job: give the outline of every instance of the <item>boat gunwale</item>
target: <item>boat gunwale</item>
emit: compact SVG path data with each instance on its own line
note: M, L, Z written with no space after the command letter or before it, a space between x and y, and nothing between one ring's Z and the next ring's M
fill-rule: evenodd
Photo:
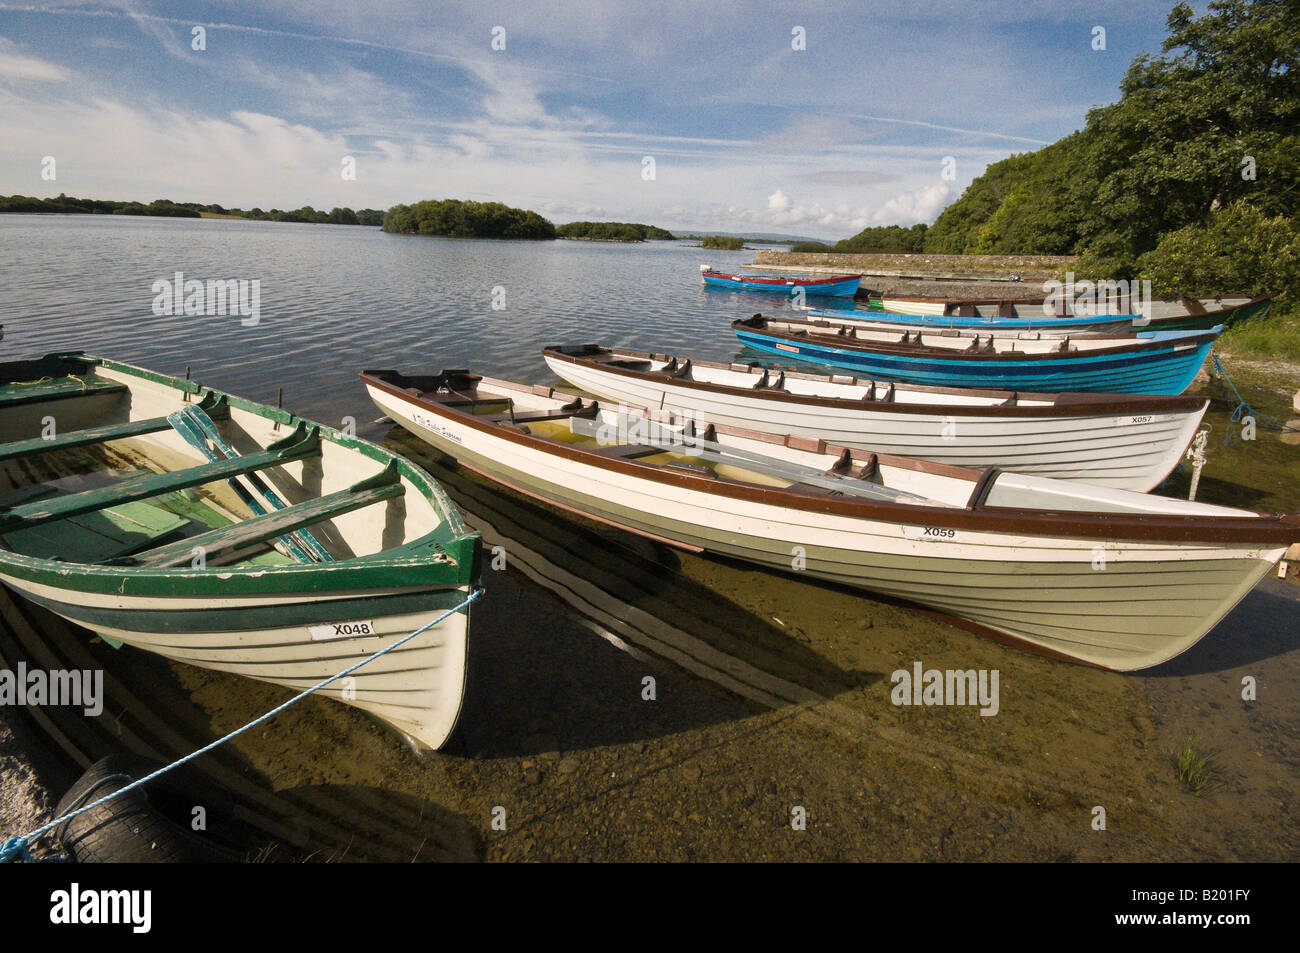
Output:
M738 282L778 285L782 287L794 286L799 287L814 285L825 285L836 284L855 279L861 280L864 274L845 274L822 277L815 276L801 277L790 277L759 275L742 275L710 270L701 272L702 277L709 277Z
M224 397L230 406L293 429L301 425L318 433L319 438L383 464L395 464L398 473L420 492L441 519L436 528L408 542L371 554L319 563L156 568L73 562L28 556L0 545L0 572L57 588L123 592L132 596L145 595L150 585L163 585L174 595L177 581L218 581L224 584L220 593L233 596L264 592L278 594L305 590L295 582L301 576L330 584L309 589L313 592L402 587L421 584L436 587L468 585L479 573L478 533L468 528L445 490L423 468L380 445L286 411L201 384L106 358L73 351L52 353L30 361L6 362L7 368L53 360L89 363L195 396ZM392 571L455 566L455 578L410 580L394 579ZM97 583L91 586L67 585L70 579ZM129 592L118 588L126 578L134 581Z
M1046 302L1048 295L1006 298L951 298L934 296L882 294L873 295L878 300L909 302L923 304L944 304L945 312L941 317L956 317L946 313L948 308L964 305L982 306L1007 304L1016 305L1040 305ZM1238 304L1210 310L1201 305L1201 312L1189 311L1187 315L1159 318L1151 317L1140 328L1193 317L1204 320L1276 299L1275 293L1254 296L1246 295L1224 295L1210 296L1215 300L1221 301L1226 298L1241 297L1248 299ZM1181 304L1186 307L1186 302L1193 301L1199 303L1201 299L1190 296L1179 296L1168 298L1154 298L1156 302ZM1063 315L1069 318L1070 312Z
M765 487L713 475L707 477L633 460L614 459L597 451L510 428L421 395L414 395L377 374L405 375L398 371L364 370L360 375L363 382L408 403L492 437L532 448L579 464L656 482L757 503L826 514L1012 535L1176 543L1287 545L1300 538L1300 514L1263 514L1245 510L1241 516L1099 512L1082 519L1078 511L979 506L928 506L813 493L791 488ZM854 451L817 439L774 434L716 425L718 433L826 454L848 454L855 462L861 459ZM976 469L877 453L878 462L915 471L969 479L974 486L992 468ZM527 385L482 376L481 384L546 397ZM650 420L672 416L646 408L642 412ZM583 400L583 407L600 402Z
M937 394L968 394L1000 398L1003 402L1013 397L1023 400L1053 400L1051 404L1036 406L1016 406L952 404L901 404L880 399L870 400L799 394L762 388L755 389L675 377L660 371L641 371L613 366L563 352L559 345L542 348L544 357L643 380L668 383L687 388L741 396L756 397L781 403L792 403L859 411L878 411L883 413L934 414L946 416L1045 417L1075 418L1122 413L1195 411L1208 408L1211 399L1187 395L1133 395L1080 392L1046 393L975 388L965 389L903 384L908 389ZM640 359L659 360L658 352L646 353L596 345L611 354L626 354ZM833 376L798 372L798 378L834 384ZM693 365L732 371L731 365L690 359ZM855 383L838 386L866 386L882 383L868 378L853 377Z
M875 342L863 343L821 332L830 324L784 318L779 319L763 317L761 325L753 324L754 318L733 320L731 327L735 333L745 332L781 340L788 340L852 352L877 353L887 356L910 356L966 362L1010 361L1017 363L1053 360L1073 360L1155 350L1163 346L1196 345L1212 344L1219 334L1212 330L1195 330L1172 332L1182 335L1178 338L1144 338L1131 335L1082 334L1061 338L1064 344L1072 337L1087 341L1132 340L1112 347L1099 347L1085 351L1052 351L1032 352L1018 351L988 352L943 348L925 344L893 342ZM768 327L773 321L816 329L817 335L809 334L801 339L795 331L781 332ZM970 337L980 337L978 330L970 329ZM821 341L823 337L836 340ZM917 329L920 335L926 329Z

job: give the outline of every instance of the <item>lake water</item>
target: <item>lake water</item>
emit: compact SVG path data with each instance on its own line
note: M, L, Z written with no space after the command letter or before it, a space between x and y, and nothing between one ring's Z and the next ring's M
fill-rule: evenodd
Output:
M1294 684L1298 675L1293 587L1270 579L1204 641L1172 663L1134 678L1056 663L850 590L668 548L528 501L453 466L403 429L381 424L356 375L365 366L428 370L459 365L539 383L550 378L538 350L548 343L601 342L728 360L742 355L728 322L785 303L778 297L703 291L697 275L701 262L734 269L753 252L713 252L678 243L490 242L391 236L369 228L232 221L0 215L0 361L75 347L196 380L268 403L283 386L286 408L329 424L354 415L361 433L405 454L435 475L486 542L509 553L508 571L484 571L488 595L476 608L465 707L451 756L416 761L354 709L312 698L205 758L236 780L248 815L315 832L290 858L428 858L429 844L466 843L487 859L647 859L1012 860L1291 859L1297 706L1233 704L1234 683L1248 673L1264 686ZM67 658L107 670L112 719L83 719L71 708L60 730L98 755L141 743L176 758L284 702L286 690L73 636L40 619L31 629L30 659ZM1200 499L1262 509L1296 509L1300 452L1263 430L1259 441L1225 440L1240 429L1221 402L1209 416L1215 430ZM891 704L889 673L923 659L928 668L1000 670L1007 695L996 730L966 708L907 710ZM179 270L194 279L259 279L261 323L245 328L238 317L162 317L152 314L153 283ZM1165 755L1194 729L1232 785L1203 800L1185 796ZM1080 825L1078 804L1125 804L1125 839L1101 842ZM812 795L815 821L793 846L788 812ZM1284 393L1244 390L1256 407L1285 416L1294 384ZM488 830L489 817L510 804L510 832ZM645 703L645 675L657 677L660 704ZM1186 495L1185 469L1163 491ZM505 288L505 311L491 309L495 286ZM904 823L919 836L879 838Z
M417 372L465 366L490 375L534 382L553 380L538 352L547 344L598 342L728 361L741 353L728 323L780 302L761 296L704 291L697 276L700 263L728 269L752 260L753 251L719 252L676 242L633 244L467 240L388 235L375 228L239 221L44 215L0 215L0 319L6 330L0 353L6 361L76 348L181 376L188 365L196 381L272 404L282 386L286 409L335 426L345 414L372 420L374 410L356 376L365 367L385 367ZM188 278L260 280L260 322L245 328L238 316L176 317L153 315L153 283L181 271ZM496 288L504 290L504 310L492 309Z

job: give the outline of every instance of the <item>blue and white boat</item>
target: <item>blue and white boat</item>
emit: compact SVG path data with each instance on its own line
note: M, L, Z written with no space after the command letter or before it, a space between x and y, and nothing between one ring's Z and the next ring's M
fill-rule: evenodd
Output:
M791 296L801 292L805 295L816 295L853 297L857 291L863 275L821 275L799 274L777 275L746 275L717 272L706 266L701 266L702 283L707 287L730 290L780 294Z
M1220 331L1154 332L1138 335L1047 336L1033 330L1011 337L953 329L892 332L819 322L767 318L758 315L731 325L742 345L774 355L849 369L860 376L938 386L990 388L1050 393L1074 391L1179 395L1191 384Z
M1124 334L1133 330L1133 320L1143 316L1130 314L1123 315L1107 314L1070 316L961 315L955 314L939 315L860 311L848 309L814 308L807 311L809 319L866 327L897 327L994 331L1039 331L1052 334L1094 332Z

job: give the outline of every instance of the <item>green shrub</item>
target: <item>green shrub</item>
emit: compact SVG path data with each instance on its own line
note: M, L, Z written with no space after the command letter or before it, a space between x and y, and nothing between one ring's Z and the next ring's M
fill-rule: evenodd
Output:
M852 237L836 243L834 250L847 253L918 253L924 250L927 227L924 223L907 228L895 225L879 227L868 227Z
M555 239L556 226L533 211L509 207L501 203L466 201L449 199L421 201L409 206L397 204L384 214L383 231L454 237L502 238L513 239Z
M1295 221L1280 215L1269 218L1244 201L1238 201L1212 214L1207 224L1189 225L1162 235L1155 249L1141 256L1138 269L1141 277L1152 281L1153 291L1158 295L1204 296L1230 293L1277 294L1286 299L1300 298L1300 230Z

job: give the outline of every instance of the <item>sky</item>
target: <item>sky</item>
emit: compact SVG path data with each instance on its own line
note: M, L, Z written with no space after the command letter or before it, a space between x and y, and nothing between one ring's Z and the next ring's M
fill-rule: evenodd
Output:
M655 2L651 0L384 2L285 0L276 3L112 2L13 3L0 0L0 193L151 201L157 198L248 208L384 208L430 198L489 200L534 209L558 224L575 220L638 221L673 229L788 234L836 240L873 225L929 223L991 162L1050 143L1084 125L1088 108L1116 100L1119 82L1136 53L1158 53L1171 0L915 0L911 3Z

